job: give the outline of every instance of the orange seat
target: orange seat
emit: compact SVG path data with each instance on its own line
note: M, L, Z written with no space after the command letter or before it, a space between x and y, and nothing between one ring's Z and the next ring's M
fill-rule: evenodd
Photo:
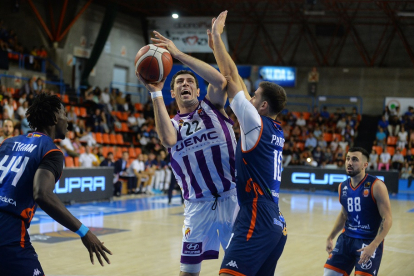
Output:
M102 153L105 158L107 157L108 149L108 147L104 146L102 148Z
M297 147L295 148L299 148L302 152L304 150L305 144L302 142L297 142L295 146Z
M118 144L119 144L116 138L116 135L114 133L110 133L112 134L109 134L110 144L115 144L113 145Z
M383 150L381 146L373 146L372 149L374 149L379 156L381 154Z
M122 150L119 146L116 150L116 153L114 154L116 159L118 159L122 158Z
M414 148L410 148L412 149L410 151L413 156L414 154Z
M80 107L79 110L79 116L81 117L85 117L89 116L87 114L86 108L84 107Z
M118 126L118 124L114 124L114 128L115 132L121 132L122 130L122 124L120 129Z
M70 168L74 167L74 162L72 157L68 156L66 156L65 159L65 164L66 168Z
M102 133L97 132L96 134L95 132L95 139L98 144L102 144L104 143Z
M109 134L105 133L103 135L102 133L103 143L106 144L111 144L109 136Z
M114 147L107 147L107 153L111 152L115 157L115 154Z
M62 101L63 103L68 104L69 104L69 96L65 94L64 96L63 94Z
M333 139L337 138L339 142L340 141L342 140L342 135L337 133L334 133L333 135Z
M122 126L121 129L122 132L130 132L129 128L128 127L127 123L121 123Z
M401 150L401 154L404 156L406 156L407 152L407 150L405 147Z
M139 156L142 152L141 147L137 146L139 147L135 147L135 151L137 156Z
M323 137L324 141L329 142L331 142L333 140L333 136L332 133L325 133L327 132L323 133Z
M397 137L395 136L388 136L387 141L387 145L390 146L395 146L397 142Z
M129 157L135 159L136 159L137 156L135 151L133 147L131 147L128 149L129 155Z
M74 166L76 167L80 167L79 158L80 157L74 157Z
M124 142L122 134L116 134L116 135L114 134L116 141L115 140L116 144L120 145L124 145Z
M119 113L120 117L119 119L122 121L127 121L128 117L128 113L126 112L121 112Z
M309 113L311 112L303 112L302 115L303 113L303 117L306 121L307 120L309 119L311 114Z
M135 111L142 111L143 109L142 104L140 103L135 103Z
M299 118L301 114L301 112L297 112L294 111L290 113L295 116L297 118Z
M394 147L390 147L390 146L386 148L386 151L392 156L393 156L395 152L395 148Z

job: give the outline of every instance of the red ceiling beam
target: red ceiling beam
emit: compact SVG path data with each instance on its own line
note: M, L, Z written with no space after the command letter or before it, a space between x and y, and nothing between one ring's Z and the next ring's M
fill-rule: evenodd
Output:
M42 18L37 9L33 3L32 0L28 0L28 2L34 12L36 16L40 22L43 28L47 34L50 40L53 41L54 41L53 37L49 29Z
M57 40L58 42L61 41L70 29L77 20L83 13L88 7L92 2L94 0L89 0L82 8L71 22L63 32L64 33L60 34L58 39Z

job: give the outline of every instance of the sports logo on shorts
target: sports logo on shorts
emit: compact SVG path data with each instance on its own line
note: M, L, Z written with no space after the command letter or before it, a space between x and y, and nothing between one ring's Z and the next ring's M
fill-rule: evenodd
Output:
M328 260L332 260L331 259L333 255L331 252L328 257Z
M369 195L369 189L364 189L363 195L365 196L363 197L368 197Z
M202 253L202 244L201 242L197 243L193 243L185 242L184 241L183 246L182 254L191 255L198 255Z
M367 263L363 264L361 264L361 268L365 270L369 270L372 266L372 262L370 258Z
M225 265L228 266L238 268L237 263L235 261L231 260L230 262Z
M191 233L191 229L192 228L188 227L187 228L185 231L184 235L186 239L188 239Z
M37 276L42 274L41 271L40 271L36 268L33 273L33 276Z

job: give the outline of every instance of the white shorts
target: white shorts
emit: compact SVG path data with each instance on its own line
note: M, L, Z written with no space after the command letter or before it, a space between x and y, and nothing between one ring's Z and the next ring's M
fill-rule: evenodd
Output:
M222 193L217 200L217 206L215 210L212 209L215 200L207 200L185 201L185 210L184 214L185 218L183 228L183 233L181 257L181 263L186 264L196 264L200 263L204 260L211 259L218 259L220 243L225 250L231 236L233 226L238 210L238 205L236 189Z

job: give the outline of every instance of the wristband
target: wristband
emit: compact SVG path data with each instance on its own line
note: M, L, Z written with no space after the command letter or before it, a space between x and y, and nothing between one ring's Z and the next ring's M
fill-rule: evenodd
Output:
M82 239L84 237L89 230L89 228L82 224L80 228L74 233L78 234Z
M158 97L163 97L162 92L163 91L157 91L155 92L150 92L151 96L151 99L154 99Z

